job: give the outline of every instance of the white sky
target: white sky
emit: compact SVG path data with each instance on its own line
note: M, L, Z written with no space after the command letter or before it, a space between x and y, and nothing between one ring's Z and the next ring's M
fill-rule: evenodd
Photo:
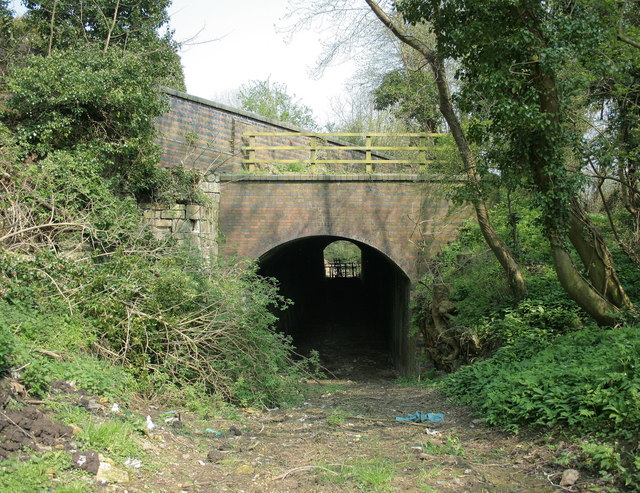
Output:
M344 94L344 84L356 70L353 64L344 64L328 68L319 80L313 80L310 71L320 52L319 35L311 32L297 33L288 45L284 40L286 35L276 32L275 24L282 25L281 20L286 12L287 0L174 0L170 10L171 26L175 31L175 40L183 42L197 35L196 43L211 40L217 40L208 43L185 46L180 53L185 75L187 92L197 96L225 103L230 93L234 92L241 84L254 80L266 80L286 84L288 93L304 104L312 108L317 122L325 124L330 116L330 98ZM19 0L12 0L14 10L24 12Z
M284 34L276 32L276 25L283 25L282 19L286 12L287 0L174 0L170 12L176 41L184 41L198 34L197 41L218 40L199 45L185 46L181 54L188 93L222 102L242 84L252 80L266 80L286 84L288 93L313 109L315 118L321 123L326 123L329 113L330 99L344 93L344 84L356 70L352 64L344 64L329 68L319 80L313 80L310 71L320 52L319 35L312 32L297 33L287 45Z

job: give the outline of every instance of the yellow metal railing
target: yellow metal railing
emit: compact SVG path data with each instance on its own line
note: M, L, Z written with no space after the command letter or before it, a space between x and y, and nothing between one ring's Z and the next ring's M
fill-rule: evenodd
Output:
M308 164L311 172L315 172L318 165L364 165L367 173L373 173L373 165L420 165L421 169L436 160L427 157L427 153L435 151L439 147L438 140L448 134L432 133L400 133L396 134L380 133L339 133L247 132L242 136L247 145L242 147L245 167L250 171L255 171L257 166L263 164L280 165L302 163ZM304 138L306 142L296 145L259 145L259 140L278 138L287 139ZM374 139L386 139L407 138L413 141L410 145L373 145ZM319 155L319 151L332 151L336 153L362 154L362 159L348 158L324 158ZM305 151L305 157L287 158L268 157L260 156L261 151L272 151L272 153L285 155L294 151ZM357 138L364 141L363 145L351 144L340 139ZM394 157L393 153L403 153L405 157L401 159ZM405 158L409 153L412 158Z

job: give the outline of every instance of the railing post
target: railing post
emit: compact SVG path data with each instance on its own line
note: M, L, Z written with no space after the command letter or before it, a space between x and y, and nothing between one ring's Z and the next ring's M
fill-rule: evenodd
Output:
M256 158L255 143L256 136L251 134L248 137L249 141L248 154L248 171L252 172L255 171L255 162Z
M365 173L369 174L373 173L372 156L371 148L372 146L372 136L365 136L365 144L366 148L365 153L365 160L366 166Z
M311 136L310 139L310 169L311 173L315 173L316 171L317 148L317 137L315 136Z
M421 173L426 172L426 143L427 145L426 135L422 135L419 139L419 169Z

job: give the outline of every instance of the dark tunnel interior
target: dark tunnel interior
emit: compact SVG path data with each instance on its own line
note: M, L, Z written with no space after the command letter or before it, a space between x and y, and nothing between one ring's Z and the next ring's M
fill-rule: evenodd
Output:
M408 331L408 319L409 279L396 264L378 250L357 241L349 240L359 248L361 253L361 266L355 277L330 277L324 254L325 247L338 240L348 240L340 237L319 236L300 239L278 246L259 258L260 274L278 279L281 294L293 301L293 305L279 313L279 329L292 336L294 344L301 354L308 354L311 349L318 350L323 367L333 376L339 378L362 379L390 378L395 375L410 375L415 364Z

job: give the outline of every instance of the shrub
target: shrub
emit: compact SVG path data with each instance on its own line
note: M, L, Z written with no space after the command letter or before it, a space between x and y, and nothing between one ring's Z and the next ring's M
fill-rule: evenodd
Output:
M610 471L614 473L623 468L625 481L629 484L640 485L640 452L637 441L640 431L640 327L624 327L616 329L589 328L557 337L550 343L538 343L520 340L513 346L502 348L491 358L460 370L445 381L443 389L466 403L480 408L489 423L516 430L525 424L547 428L565 424L577 432L604 435L606 440L613 442L613 452L600 460L602 467L606 467L606 461L619 456L619 460L611 462Z

